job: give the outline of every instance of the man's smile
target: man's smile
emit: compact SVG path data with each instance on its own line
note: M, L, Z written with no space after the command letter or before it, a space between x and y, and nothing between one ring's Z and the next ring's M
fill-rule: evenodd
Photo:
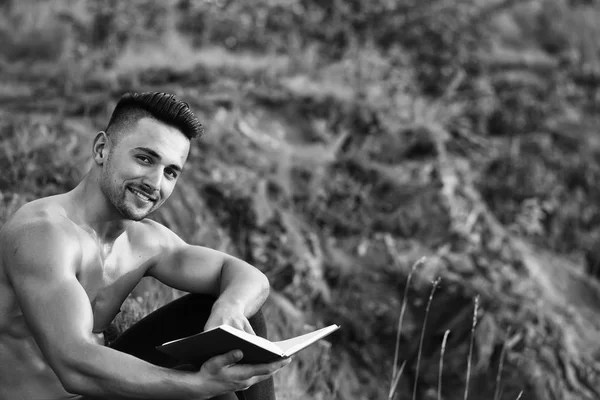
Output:
M157 198L156 197L151 195L144 191L133 187L128 187L128 190L132 193L139 199L143 202L145 203L156 202Z

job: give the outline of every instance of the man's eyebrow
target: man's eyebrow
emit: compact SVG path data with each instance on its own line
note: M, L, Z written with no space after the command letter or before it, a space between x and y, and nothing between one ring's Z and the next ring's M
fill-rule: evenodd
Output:
M156 151L150 148L144 147L136 147L134 150L142 151L159 160L163 159L162 158ZM179 166L175 164L171 164L169 167L174 169L180 173L183 169Z

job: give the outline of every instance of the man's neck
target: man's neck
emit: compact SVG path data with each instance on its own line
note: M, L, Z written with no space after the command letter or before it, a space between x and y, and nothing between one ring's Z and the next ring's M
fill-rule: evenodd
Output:
M88 173L76 188L69 193L70 203L74 210L79 224L92 231L98 239L103 243L113 243L125 230L131 220L124 218L114 207L102 192L97 181L93 175Z

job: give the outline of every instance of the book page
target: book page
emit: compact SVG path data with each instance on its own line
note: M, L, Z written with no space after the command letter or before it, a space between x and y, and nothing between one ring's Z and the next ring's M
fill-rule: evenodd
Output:
M283 355L284 352L277 344L259 336L257 336L227 325L222 325L218 327L232 334L251 343L255 344L276 354Z
M284 353L287 356L291 355L317 341L333 332L339 328L339 326L334 324L316 331L282 341L274 342Z

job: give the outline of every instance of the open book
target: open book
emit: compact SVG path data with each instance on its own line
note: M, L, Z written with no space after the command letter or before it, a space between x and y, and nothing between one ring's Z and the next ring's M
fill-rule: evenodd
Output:
M240 363L253 364L266 363L289 357L337 330L339 326L334 324L324 328L286 340L276 342L272 342L262 337L256 336L227 325L222 325L204 332L165 343L157 347L158 350L183 361L198 365L212 357L238 349L242 351L244 355Z

